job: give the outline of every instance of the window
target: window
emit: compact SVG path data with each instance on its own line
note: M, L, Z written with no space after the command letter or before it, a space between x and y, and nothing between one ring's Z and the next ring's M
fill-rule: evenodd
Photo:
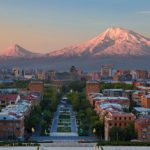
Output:
M124 120L126 120L126 117L124 117Z
M19 123L16 123L16 128L19 128Z
M117 126L117 123L115 123L115 126Z
M117 117L115 117L115 120L117 120Z
M119 120L121 120L121 117L119 117Z
M119 126L121 126L121 123L119 123Z
M112 126L111 122L110 124L109 122L109 126Z

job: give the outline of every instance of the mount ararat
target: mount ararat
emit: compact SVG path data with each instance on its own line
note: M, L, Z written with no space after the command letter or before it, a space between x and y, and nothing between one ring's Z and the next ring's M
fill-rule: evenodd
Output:
M143 36L133 31L121 28L112 27L107 29L107 30L96 37L80 45L67 47L59 50L52 51L48 53L44 54L34 53L16 44L2 51L0 55L0 66L7 67L35 68L54 69L62 70L67 69L72 65L76 65L84 69L89 70L95 70L99 69L100 65L105 63L106 64L110 63L115 65L120 68L136 69L141 68L146 69L150 69L148 65L150 62L150 39Z

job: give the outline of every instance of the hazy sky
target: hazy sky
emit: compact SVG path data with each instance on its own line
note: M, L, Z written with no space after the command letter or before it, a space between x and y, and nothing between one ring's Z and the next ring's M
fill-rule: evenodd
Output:
M107 28L111 26L117 26L122 27L133 30L142 34L150 38L150 0L0 0L0 50L4 49L11 45L16 43L27 49L34 51L41 52L46 52L57 49L62 48L67 46L79 44L96 36L102 32Z

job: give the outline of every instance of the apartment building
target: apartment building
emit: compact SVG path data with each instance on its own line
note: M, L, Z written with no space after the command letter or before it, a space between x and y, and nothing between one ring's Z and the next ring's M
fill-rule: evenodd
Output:
M109 112L105 117L105 125L104 130L105 140L108 141L109 139L109 130L113 127L117 127L124 128L128 126L130 122L134 122L135 118L135 115L132 113L118 112L117 110L116 112L112 111L114 112Z
M150 143L150 115L146 115L148 116L144 116L140 118L135 121L135 129L137 133L138 137L139 140L144 141L149 141Z

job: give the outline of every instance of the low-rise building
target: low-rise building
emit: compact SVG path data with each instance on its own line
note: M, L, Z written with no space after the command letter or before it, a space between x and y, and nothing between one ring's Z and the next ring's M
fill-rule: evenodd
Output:
M24 100L28 102L33 106L38 105L40 103L41 99L41 94L38 92L32 92L30 93L26 93L28 94L21 95L21 99Z
M24 100L19 101L17 104L11 105L9 105L1 110L1 112L7 114L12 115L18 118L21 117L23 117L29 115L31 108L31 103L28 102Z
M141 102L142 106L146 108L150 108L150 94L146 95L143 95L141 98Z
M110 112L123 111L123 109L121 105L120 104L112 103L103 103L101 104L97 104L95 107L96 112L102 122L104 122L104 119L106 115Z
M31 104L26 101L20 101L15 105L8 105L6 108L2 109L2 112L0 112L0 139L4 140L5 139L23 139L24 137L24 117L28 115L30 112L31 108Z
M94 107L94 98L99 97L103 97L103 94L101 93L95 93L93 92L88 94L88 99L92 107L93 105Z
M100 91L100 86L99 82L95 81L90 81L86 82L86 95L88 100L89 93L95 92L93 93L99 93Z
M135 102L139 105L141 105L142 97L143 95L144 97L145 93L146 92L138 90L136 91L132 94L132 100Z
M37 74L37 79L40 80L45 80L46 78L46 72L44 71L39 71Z
M8 105L13 104L17 104L17 103L20 99L20 95L18 94L0 94L0 106L3 108L7 106Z
M97 97L93 98L92 104L95 108L95 105L98 105L104 103L113 103L122 105L122 107L128 109L129 107L129 103L130 105L129 99L126 97L107 97L103 96L101 97Z
M135 87L139 90L146 92L144 93L149 93L150 91L150 87L144 86L143 85Z
M105 140L108 141L109 139L109 132L112 127L117 127L124 128L128 126L130 124L128 123L134 122L135 118L134 114L133 113L129 113L121 112L115 111L117 112L109 112L105 117L105 125L104 130Z
M29 91L32 92L38 92L43 93L44 87L44 85L42 81L31 81L28 86Z
M23 139L24 133L24 118L22 117L18 118L12 115L10 115L6 113L0 113L0 138L1 140L10 139Z
M150 143L150 115L146 116L140 118L135 121L135 129L137 133L138 137L139 140L144 141L149 141Z
M125 91L122 89L104 89L102 92L104 96L117 97L121 97L125 95Z
M145 116L146 115L150 115L150 108L139 107L135 107L134 106L133 111L136 115L138 117Z

